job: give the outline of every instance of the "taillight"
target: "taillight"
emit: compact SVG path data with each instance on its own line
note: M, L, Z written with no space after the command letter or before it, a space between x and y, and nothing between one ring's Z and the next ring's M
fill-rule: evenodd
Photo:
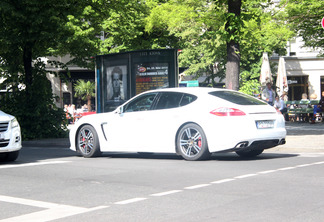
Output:
M238 109L233 108L221 107L222 108L218 108L210 112L211 114L219 116L242 116L247 115L244 112Z

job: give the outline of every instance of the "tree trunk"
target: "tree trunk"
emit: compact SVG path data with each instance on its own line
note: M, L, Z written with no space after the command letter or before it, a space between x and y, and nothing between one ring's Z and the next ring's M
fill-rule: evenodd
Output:
M227 44L227 54L226 75L226 88L229 89L238 90L239 88L239 84L240 62L240 54L239 43L234 40L230 40ZM228 0L228 13L232 13L236 16L239 16L241 11L241 0ZM226 26L226 30L228 31L229 35L233 37L239 28L239 24L234 24L233 21L228 20ZM231 27L231 29L228 28Z
M33 82L32 64L32 47L29 46L31 45L26 44L23 50L23 60L25 73L25 77L26 93L28 97L30 95L31 87L31 86Z
M87 99L88 112L91 112L92 111L91 102L91 96L88 96Z

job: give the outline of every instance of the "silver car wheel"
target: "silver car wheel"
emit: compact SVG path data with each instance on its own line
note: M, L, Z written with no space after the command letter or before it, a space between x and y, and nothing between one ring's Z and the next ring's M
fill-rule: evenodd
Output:
M199 160L207 158L210 154L207 147L207 142L206 137L201 127L195 124L188 124L184 126L183 126L179 132L177 142L177 146L178 150L183 157L187 160Z
M92 126L88 125L84 125L80 130L77 135L77 147L80 153L85 157L91 157L99 155L100 153L99 143L97 134L95 130Z
M201 136L199 132L195 129L187 128L188 129L184 130L180 138L180 146L184 154L189 157L193 157L195 156L200 152L201 148Z

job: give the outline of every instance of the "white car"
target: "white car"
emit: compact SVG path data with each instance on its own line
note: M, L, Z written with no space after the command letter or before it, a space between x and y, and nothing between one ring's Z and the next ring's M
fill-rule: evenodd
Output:
M195 87L197 88L172 88L148 91L138 95L128 101L112 112L90 115L81 118L70 131L70 139L71 149L80 153L85 157L97 156L104 152L138 152L161 153L176 153L187 160L200 160L208 158L210 153L235 151L239 156L252 157L261 154L264 149L271 148L285 143L286 132L284 116L270 105L254 97L232 90Z
M13 116L0 111L0 160L3 161L14 161L18 158L19 152L22 146L21 143L21 135L20 126L16 118Z

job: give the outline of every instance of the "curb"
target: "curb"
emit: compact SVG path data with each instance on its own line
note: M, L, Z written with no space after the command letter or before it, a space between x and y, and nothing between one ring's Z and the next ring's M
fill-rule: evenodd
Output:
M57 138L53 139L48 139L36 140L26 141L22 141L22 147L34 147L51 148L49 147L69 148L70 146L69 138Z

